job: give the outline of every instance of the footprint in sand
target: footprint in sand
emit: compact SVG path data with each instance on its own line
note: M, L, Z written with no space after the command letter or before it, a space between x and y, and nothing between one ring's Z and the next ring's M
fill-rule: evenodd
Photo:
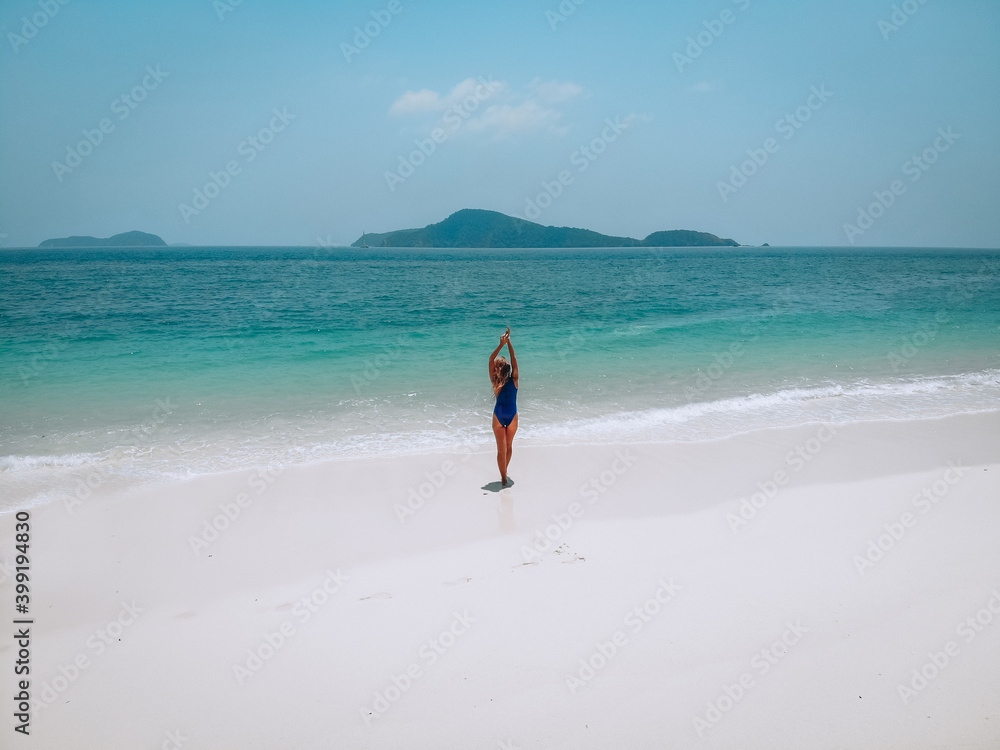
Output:
M565 543L554 550L554 554L566 556L567 559L560 560L564 563L575 563L581 561L585 561L585 558L571 551Z
M551 553L559 556L560 562L565 563L570 563L585 562L586 558L570 550L566 544L562 544ZM522 567L539 565L540 561L535 560L526 562L512 566L512 570Z
M360 598L359 600L362 601L370 599L387 599L392 598L391 594L384 592L378 592L378 593L365 597Z

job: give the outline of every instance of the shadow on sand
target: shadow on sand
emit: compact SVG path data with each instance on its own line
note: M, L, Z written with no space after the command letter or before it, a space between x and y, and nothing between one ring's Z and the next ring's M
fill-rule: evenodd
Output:
M498 492L504 489L508 489L514 485L514 480L508 475L508 483L504 488L499 480L484 485L481 489L484 490L494 492Z

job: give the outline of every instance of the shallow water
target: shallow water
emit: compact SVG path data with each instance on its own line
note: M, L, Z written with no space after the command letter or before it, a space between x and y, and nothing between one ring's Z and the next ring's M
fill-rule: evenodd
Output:
M821 420L904 419L1000 408L1000 252L979 250L748 248L536 250L371 250L306 248L162 248L115 250L3 250L0 260L0 478L6 507L57 495L89 474L130 480L180 476L263 464L489 444L492 401L486 367L488 355L509 323L520 366L520 440L537 443L706 439L757 428Z

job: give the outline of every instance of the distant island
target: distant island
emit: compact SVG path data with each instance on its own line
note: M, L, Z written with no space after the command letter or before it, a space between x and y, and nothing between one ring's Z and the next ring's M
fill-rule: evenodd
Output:
M38 247L42 248L110 247L166 246L166 242L157 235L136 231L128 231L105 239L86 236L72 236L64 238L49 239L42 242Z
M740 243L708 233L686 230L656 231L642 240L604 235L591 230L563 227L546 226L493 211L476 209L462 209L440 222L418 229L407 229L381 233L364 233L351 247L389 247L406 248L423 247L446 248L556 248L585 247L667 247L722 246L738 247Z

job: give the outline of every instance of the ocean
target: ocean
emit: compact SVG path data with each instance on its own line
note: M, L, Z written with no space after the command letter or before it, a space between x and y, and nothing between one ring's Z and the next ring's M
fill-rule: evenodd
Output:
M518 442L536 444L709 440L761 428L809 423L927 418L1000 408L1000 251L862 248L761 248L469 250L232 247L137 249L4 249L0 258L0 511L84 495L98 485L128 486L241 468L431 450L492 450L489 355L508 324L520 367Z

